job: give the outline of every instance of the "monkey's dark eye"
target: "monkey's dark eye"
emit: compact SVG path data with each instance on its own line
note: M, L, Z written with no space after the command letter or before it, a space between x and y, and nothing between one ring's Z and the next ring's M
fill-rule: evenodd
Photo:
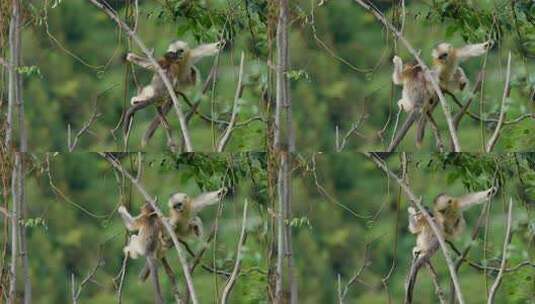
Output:
M179 49L175 52L178 54L181 54L185 51L183 49Z
M448 55L447 53L444 53L438 56L440 57L437 58L441 59L445 59L449 56Z
M178 56L176 52L166 52L168 53L164 53L166 54L164 55L167 60L175 60L179 57Z
M178 203L174 205L174 209L181 209L183 204L181 203L182 202Z
M448 204L452 204L452 200L448 200Z

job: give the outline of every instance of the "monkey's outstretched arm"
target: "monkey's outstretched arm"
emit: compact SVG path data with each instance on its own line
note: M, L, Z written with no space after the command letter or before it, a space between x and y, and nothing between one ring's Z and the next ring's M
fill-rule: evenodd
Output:
M151 63L149 59L138 55L134 53L128 53L126 59L126 60L151 71L155 71L157 70L155 66Z
M192 210L194 214L206 207L214 204L221 200L226 191L225 187L222 188L216 191L208 192L202 194L192 200Z
M216 55L219 52L223 45L223 42L215 42L217 43L205 44L201 45L191 51L191 59L193 64L200 60L200 59L204 57Z
M132 217L129 212L128 212L124 206L119 206L118 211L122 218L125 224L126 228L130 231L135 231L139 230L139 226L137 222L137 218Z
M461 60L465 60L474 57L480 56L486 53L492 45L492 41L490 40L488 41L483 43L467 45L457 50L457 57Z
M402 85L403 83L402 75L403 63L400 57L396 56L393 59L394 66L394 70L392 76L393 83L396 85Z
M482 191L468 194L463 196L459 198L459 207L462 209L466 209L474 205L482 203L486 200L490 199L491 198L495 195L497 191L497 187L493 187L489 189L484 191Z

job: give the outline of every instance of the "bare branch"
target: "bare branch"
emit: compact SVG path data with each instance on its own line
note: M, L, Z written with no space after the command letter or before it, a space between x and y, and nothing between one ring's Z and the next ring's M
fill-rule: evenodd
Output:
M408 114L408 117L407 117L387 149L386 152L393 152L401 142L401 141L405 136L411 127L418 119L422 114L418 111L413 111Z
M244 65L244 52L242 52L241 55L239 73L237 86L234 99L233 107L231 119L224 134L218 144L217 148L217 152L222 152L229 139L232 132L237 115L239 98L240 98L242 90L243 67Z
M248 203L247 198L244 203L243 212L242 224L239 242L238 244L235 264L231 275L223 291L221 298L221 303L226 304L231 291L234 285L236 280L239 273L242 256L242 248L245 242L246 236L246 231L247 209ZM243 54L242 57L243 60Z
M74 273L71 273L71 286L72 300L73 304L77 304L79 300L81 292L84 287L95 275L99 267L103 265L102 258L103 257L99 254L97 261L97 262L93 268L82 281L78 286L75 286L75 277Z
M113 20L117 23L117 25L125 31L141 49L150 61L157 69L157 73L164 83L172 100L180 125L185 144L186 152L192 152L193 150L187 124L185 120L185 117L182 111L181 106L176 95L172 84L168 78L165 72L159 65L149 50L135 32L125 23L110 9L103 4L98 2L97 0L87 0L102 10Z
M353 133L355 133L362 124L367 118L368 116L367 114L363 114L357 121L353 123L351 127L342 138L341 142L340 143L339 129L337 125L336 130L336 148L337 152L341 152L344 149L348 139Z
M425 74L427 80L430 82L438 97L448 124L448 126L454 147L454 152L460 152L461 148L453 122L448 104L444 96L436 79L432 76L430 71L426 64L420 57L418 53L399 31L377 10L369 4L367 4L362 0L353 0L356 2L375 16L380 21L389 28L392 33L399 39L418 62Z
M510 76L511 68L511 52L509 52L508 56L506 78L505 85L502 98L499 118L498 123L495 129L493 134L489 140L486 147L486 151L487 153L491 152L494 147L499 136L500 130L503 124L505 116L505 101L508 95L509 89Z
M459 304L464 304L464 300L455 268L449 253L443 236L441 230L437 226L426 209L421 205L421 198L417 198L407 184L399 177L390 170L383 161L382 161L373 154L366 152L363 154L371 159L382 170L399 184L414 206L416 206L422 214L431 228L439 243L450 273L451 278L454 284L456 294Z
M445 304L447 303L445 299L444 298L444 293L441 287L440 286L438 279L438 275L431 263L431 261L426 261L426 266L429 271L431 275L432 281L435 288L435 292L441 304Z
M340 274L338 277L339 284L338 291L338 300L339 304L343 304L350 287L354 284L361 275L362 273L370 263L369 260L369 247L370 243L366 244L364 256L364 261L360 268L358 269L346 284L344 287L343 292L342 290L340 282Z
M74 140L71 140L71 127L69 123L68 128L68 146L69 152L73 152L76 147L79 139L84 133L88 131L91 126L101 115L101 113L98 113L97 105L99 97L101 96L109 90L116 86L115 85L101 92L95 96L93 104L93 112L90 118L89 119L82 127L77 133L74 138Z
M503 276L504 271L506 267L507 257L507 249L510 243L511 239L512 214L512 208L513 202L511 197L508 206L507 223L506 234L503 246L502 259L499 272L490 290L488 300L488 304L494 303L495 295L500 284ZM509 62L510 60L510 52L509 54Z
M482 83L483 76L483 72L479 71L477 78L476 83L473 88L472 93L470 97L466 102L461 108L459 112L455 115L454 120L454 125L456 129L458 128L459 124L465 113L469 112L468 109L474 99L476 93L480 90ZM456 100L456 96L452 93L446 90L447 91L443 92L449 95Z
M99 154L109 162L112 166L118 170L128 178L134 185L154 210L156 214L160 219L165 229L170 236L173 242L175 248L178 254L179 260L181 264L191 298L193 304L198 304L198 302L193 282L187 261L185 256L179 244L178 238L172 228L167 221L163 220L163 214L157 205L154 198L151 197L149 193L145 190L144 186L127 171L124 168L112 155L99 152Z

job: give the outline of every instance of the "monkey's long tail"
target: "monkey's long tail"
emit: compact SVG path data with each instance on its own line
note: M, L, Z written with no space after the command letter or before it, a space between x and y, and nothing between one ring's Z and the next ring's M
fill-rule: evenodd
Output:
M408 275L407 278L405 289L405 299L403 303L408 304L412 303L413 297L413 291L416 281L417 275L420 269L429 259L431 257L428 255L424 255L413 258L411 265L411 267Z
M425 130L427 121L427 115L423 114L422 114L419 119L417 123L416 132L416 145L418 149L420 149L422 145L425 134Z

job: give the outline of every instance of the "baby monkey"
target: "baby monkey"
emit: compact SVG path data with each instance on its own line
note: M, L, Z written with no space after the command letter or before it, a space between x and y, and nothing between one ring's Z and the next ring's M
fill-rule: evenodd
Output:
M118 210L125 224L126 228L130 231L138 232L130 237L128 243L123 249L126 258L130 257L136 259L140 256L146 257L148 267L147 276L150 272L152 282L154 287L155 297L155 303L164 303L161 293L158 275L157 254L160 250L161 242L160 240L163 232L163 226L160 219L150 203L146 202L141 209L141 213L133 218L124 206L120 206Z
M403 86L402 93L402 97L397 104L400 109L406 112L411 112L417 110L421 110L432 97L434 93L431 83L425 78L425 74L421 66L417 62L409 63L404 65L400 57L396 56L393 58L394 68L392 79L394 84Z
M120 206L118 210L125 224L126 228L130 231L137 232L137 234L133 234L129 239L128 244L123 249L124 254L136 260L140 256L146 256L155 252L159 244L158 239L162 231L162 225L157 215L152 207L149 203L145 203L142 207L138 216L134 217L131 216L124 206Z
M173 87L178 87L182 88L196 83L198 73L194 64L204 57L212 56L218 53L224 44L224 42L219 42L201 45L191 50L187 42L179 40L170 44L165 54L158 62L159 66L164 70ZM140 56L133 53L129 53L126 58L127 60L152 71L155 72L153 76L150 84L142 88L141 93L131 98L131 104L144 103L150 101L155 101L159 98L165 97L167 90L163 81L156 72L157 68L146 58Z

